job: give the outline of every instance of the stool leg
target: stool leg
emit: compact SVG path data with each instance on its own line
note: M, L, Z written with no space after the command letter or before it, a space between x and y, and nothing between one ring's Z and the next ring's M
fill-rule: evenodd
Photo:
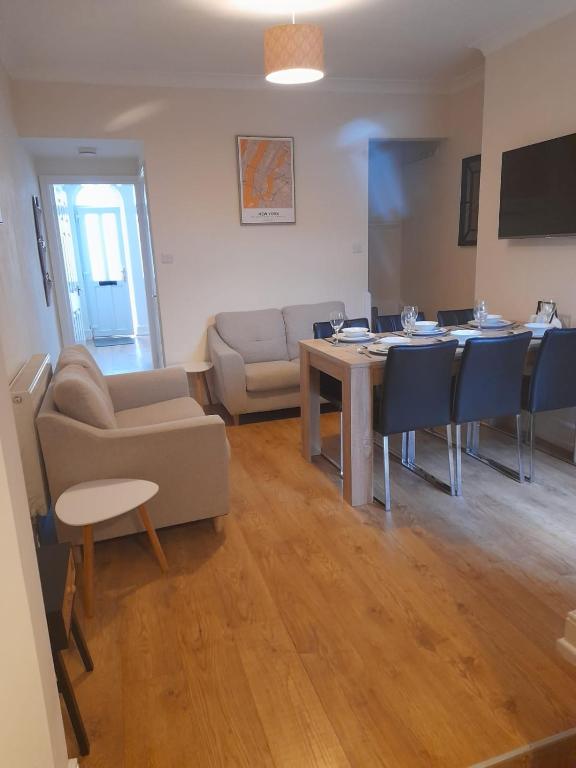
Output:
M83 529L83 586L85 610L88 617L93 617L93 601L94 597L93 593L94 589L93 581L94 577L94 554L93 529L93 525L86 525Z
M89 755L90 750L90 746L88 738L72 685L60 651L56 651L53 655L55 669L59 691L61 692L67 708L77 741L81 756Z
M71 619L71 631L79 653L82 659L86 671L93 671L94 667L93 661L83 633L82 628L78 621L75 610L73 608Z
M146 529L153 551L162 571L168 571L168 564L164 553L156 532L151 522L147 511L144 505L140 505L138 509L141 521Z

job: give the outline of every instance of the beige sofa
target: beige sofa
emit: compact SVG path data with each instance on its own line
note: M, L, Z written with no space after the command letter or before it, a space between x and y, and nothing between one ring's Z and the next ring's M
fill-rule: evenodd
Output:
M282 309L271 309L241 312L226 312L216 315L215 324L208 329L208 345L210 358L214 366L214 379L216 395L237 422L242 414L298 407L300 402L299 385L299 340L313 338L313 322L329 320L330 312L337 310L345 311L343 302L334 301L325 303L289 306Z
M182 368L171 368L104 377L86 347L79 345L63 349L56 371L37 418L37 424L53 504L69 486L89 480L111 478L136 478L155 481L161 490L147 505L154 525L158 528L205 518L214 518L228 513L228 472L229 452L224 423L219 416L206 416L198 403L190 397L186 374ZM95 529L95 539L105 539L129 534L142 530L137 514L130 514L98 525ZM80 541L81 530L57 522L59 540Z

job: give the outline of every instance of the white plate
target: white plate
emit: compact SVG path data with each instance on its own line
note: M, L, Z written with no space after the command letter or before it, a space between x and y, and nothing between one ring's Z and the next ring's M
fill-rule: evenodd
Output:
M535 323L530 322L523 324L527 329L531 330L534 338L541 338L547 330L554 327L553 324L539 323Z
M347 336L341 333L337 334L338 343L359 343L367 341L375 338L377 336L371 332L367 332L362 336L359 335ZM330 339L335 339L336 337L334 334Z
M364 336L368 333L368 329L365 327L351 327L347 328L343 328L339 333L343 335L355 336L357 335Z
M411 342L411 339L406 337L396 336L391 336L386 336L376 340L373 344L384 344L388 345L397 344L406 344Z
M481 331L473 329L456 329L452 331L451 330L450 335L457 338L460 345L463 345L468 338L480 337L482 335Z
M443 335L447 333L447 329L442 327L437 327L433 327L435 328L425 330L419 329L415 329L414 333L413 335L418 337L431 336L438 336Z
M456 329L452 331L451 330L450 335L460 338L465 338L481 336L481 331L473 329Z
M510 327L514 325L514 322L503 319L492 322L484 322L482 326L483 329L486 330L490 329L495 330L502 329ZM478 322L475 320L471 320L468 324L476 329L478 326Z

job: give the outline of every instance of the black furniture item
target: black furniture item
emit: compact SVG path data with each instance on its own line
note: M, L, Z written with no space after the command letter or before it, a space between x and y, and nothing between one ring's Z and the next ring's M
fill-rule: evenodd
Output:
M340 411L340 460L342 460L343 447L342 444L343 435L342 422L342 386L340 381L323 372L320 372L319 388L321 397L323 398ZM313 324L313 333L315 339L329 339L333 334L333 329L329 321L320 321ZM370 328L369 321L365 318L358 318L350 320L345 320L343 327L365 327L368 331ZM336 463L331 457L322 452L322 455L342 473L342 469L341 464Z
M426 480L440 487L452 495L456 493L454 478L451 426L451 386L454 360L458 342L454 340L410 347L392 346L388 352L384 382L379 390L381 399L373 428L383 437L385 507L388 511L391 505L388 439L390 435L402 433L402 464ZM439 426L446 426L447 437L450 484L444 483L415 464L415 430L428 429Z
M466 341L456 382L452 414L452 420L456 426L456 459L457 495L462 495L461 452L461 425L466 424L473 426L468 428L467 454L519 482L524 482L521 434L521 400L523 373L526 355L531 338L530 332L513 335L471 338ZM516 433L518 457L518 472L479 453L479 428L481 420L512 416L516 417Z
M474 319L474 311L471 307L465 309L443 310L438 311L437 315L437 319L440 326L456 326L465 324Z
M401 319L401 314L396 314L392 315L377 315L374 320L373 330L377 333L398 332L403 330ZM425 320L425 316L423 312L418 312L417 321L421 321Z
M42 546L37 550L39 571L51 647L57 680L58 688L64 699L76 737L81 756L89 755L90 749L89 741L71 682L61 652L69 647L69 635L72 634L86 671L93 671L93 662L80 625L74 610L75 580L75 570L71 546L65 543Z
M539 347L531 376L524 377L522 407L529 415L529 470L527 478L531 483L534 478L535 422L537 413L574 407L576 406L576 328L563 329L554 327L546 332ZM573 460L576 464L576 444L574 448Z

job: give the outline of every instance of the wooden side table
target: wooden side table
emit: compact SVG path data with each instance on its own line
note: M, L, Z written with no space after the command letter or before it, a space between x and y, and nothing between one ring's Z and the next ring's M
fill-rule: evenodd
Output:
M64 543L40 547L37 551L38 565L52 653L59 691L61 692L69 714L80 752L82 756L89 754L90 745L73 687L61 652L69 647L69 637L71 633L87 672L94 669L90 653L74 609L75 585L75 569L71 545Z
M211 405L212 401L207 380L207 374L213 367L213 363L209 361L189 361L181 365L192 380L194 394L194 398L202 405L206 403Z
M55 509L57 517L68 526L83 526L83 586L85 611L90 618L93 614L93 574L94 564L93 525L111 519L137 509L142 523L148 535L153 551L162 571L168 570L168 564L156 532L152 524L145 505L159 490L158 485L150 481L129 479L108 479L81 483L66 490L57 501Z

